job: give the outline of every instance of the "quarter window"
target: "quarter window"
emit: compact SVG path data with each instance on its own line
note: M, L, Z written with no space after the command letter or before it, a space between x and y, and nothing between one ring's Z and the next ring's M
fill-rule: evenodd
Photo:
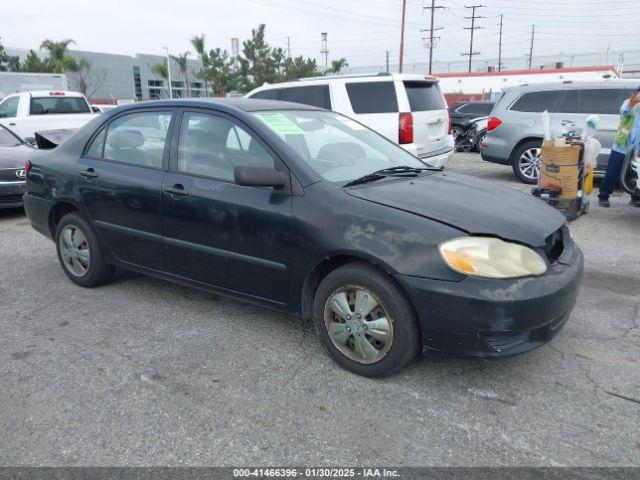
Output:
M86 152L85 156L89 158L102 159L103 153L106 130L102 129L98 135L94 138Z
M282 90L281 100L309 105L327 109L331 108L329 89L329 85L316 85L314 86L307 86L291 88L286 88Z
M106 137L106 143L104 147L104 158L134 165L162 168L164 152L168 130L171 118L171 112L161 111L163 112L145 112L129 114L118 118L109 125Z
M236 166L274 166L273 157L266 151L255 137L239 125L228 119L213 115L186 112L183 117L179 136L178 155L178 170L182 172L224 180L232 181L234 177L234 170Z
M17 117L17 110L19 101L19 97L11 97L4 100L0 105L0 118Z
M554 108L559 97L560 91L542 91L538 92L534 92L526 93L519 98L512 106L510 110L522 112L542 112L546 110L550 112L554 111Z
M346 89L355 114L380 113L387 113L398 112L398 105L394 83L386 81L384 82L362 82L346 83Z

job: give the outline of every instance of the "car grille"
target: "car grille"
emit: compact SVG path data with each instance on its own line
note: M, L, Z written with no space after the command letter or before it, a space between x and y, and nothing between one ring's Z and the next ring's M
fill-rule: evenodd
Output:
M0 204L9 204L18 203L22 202L22 198L23 196L24 195L20 194L18 195L14 195L0 196Z
M23 169L17 169L13 168L11 169L0 169L0 182L23 182L26 180L23 178L19 178L16 174L17 171Z
M564 228L561 228L546 238L544 250L547 257L551 263L556 262L560 257L564 251Z

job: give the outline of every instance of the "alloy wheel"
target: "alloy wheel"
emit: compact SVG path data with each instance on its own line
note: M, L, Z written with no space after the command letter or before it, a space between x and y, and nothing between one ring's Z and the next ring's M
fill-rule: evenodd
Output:
M541 153L541 148L531 148L524 151L520 157L518 163L518 167L523 176L529 179L536 180L540 177Z
M82 277L86 275L90 266L91 256L88 242L82 231L76 225L65 225L60 234L59 241L59 246L62 262L67 271L76 277Z
M382 360L390 350L393 340L393 322L386 308L379 298L366 288L358 286L346 286L338 289L329 296L324 309L324 320L327 331L333 344L340 352L353 361L363 364L371 364Z

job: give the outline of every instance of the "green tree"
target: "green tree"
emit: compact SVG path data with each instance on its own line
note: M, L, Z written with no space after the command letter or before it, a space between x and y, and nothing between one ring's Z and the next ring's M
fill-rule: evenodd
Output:
M18 71L21 69L19 57L12 55L8 55L5 50L4 46L0 42L0 71Z
M315 76L319 75L317 64L315 59L307 58L306 59L301 55L294 58L287 58L286 63L286 80Z
M251 39L243 41L243 56L239 59L241 66L243 85L244 90L248 91L268 81L274 81L276 76L275 74L274 61L272 57L272 50L265 40L265 24L260 24L257 29L252 29L252 34Z
M35 73L50 73L54 72L54 67L48 57L44 58L45 59L40 58L36 51L30 49L29 53L21 65L20 68L21 71Z
M189 40L194 48L200 59L201 64L201 68L196 72L196 76L203 81L205 88L205 95L208 95L208 86L209 80L206 75L209 64L209 58L205 46L205 35L203 34L199 36L195 35Z
M185 81L186 93L187 98L191 97L190 85L188 71L188 57L191 53L187 51L182 54L175 56L171 56L176 64Z
M349 65L345 57L339 58L341 59L331 61L331 68L327 69L325 73L327 73L340 74L341 70L345 67L348 67Z
M207 78L209 78L211 83L212 92L214 96L222 96L232 90L240 88L240 73L235 70L235 59L231 57L227 50L216 48L209 51L208 55L209 65L207 71Z
M79 67L77 61L72 57L67 54L68 45L76 43L71 39L67 39L60 41L54 41L47 39L41 43L40 49L48 51L49 62L53 65L53 71L56 73L64 73L67 71L77 71Z

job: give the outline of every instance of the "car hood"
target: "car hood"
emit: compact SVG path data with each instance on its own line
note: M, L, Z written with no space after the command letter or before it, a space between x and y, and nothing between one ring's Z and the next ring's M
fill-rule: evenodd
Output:
M0 147L0 169L16 168L20 168L24 167L25 161L31 158L35 151L33 148L22 145L11 147Z
M560 228L567 221L564 216L538 199L515 190L463 175L447 172L443 172L400 181L387 180L344 189L352 196L408 212L452 226L471 234L495 236L536 247L543 247L548 236Z

